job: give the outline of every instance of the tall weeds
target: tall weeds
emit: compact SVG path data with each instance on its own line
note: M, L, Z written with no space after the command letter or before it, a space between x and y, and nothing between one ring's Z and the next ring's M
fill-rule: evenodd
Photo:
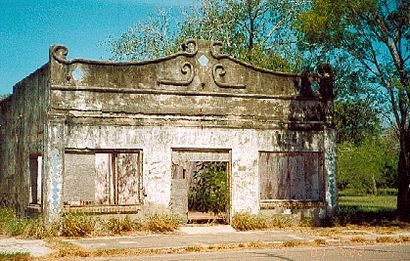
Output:
M241 231L254 230L259 230L275 228L279 228L288 227L292 225L292 220L289 218L281 216L276 216L257 214L253 214L245 212L241 212L234 215L232 219L232 227L236 229Z
M41 218L30 219L26 218L18 218L13 210L6 208L0 208L0 234L11 236L17 236L25 238L32 238L39 239L56 236L77 237L82 237L96 235L105 235L120 234L130 232L144 231L159 232L171 232L176 230L181 226L181 221L176 216L164 214L154 214L141 219L132 219L127 216L124 218L111 218L105 221L83 213L67 213L62 217L60 221L49 225L44 224Z

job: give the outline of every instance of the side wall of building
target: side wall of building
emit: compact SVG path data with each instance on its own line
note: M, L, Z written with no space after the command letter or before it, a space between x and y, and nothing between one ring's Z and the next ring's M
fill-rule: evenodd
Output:
M25 214L30 203L35 203L34 209L38 209L41 204L41 175L41 163L38 165L38 160L42 158L44 145L44 130L48 105L49 89L49 66L46 64L14 86L13 94L6 99L0 102L0 190L1 204L14 208L20 214ZM32 190L36 190L36 192L31 193Z

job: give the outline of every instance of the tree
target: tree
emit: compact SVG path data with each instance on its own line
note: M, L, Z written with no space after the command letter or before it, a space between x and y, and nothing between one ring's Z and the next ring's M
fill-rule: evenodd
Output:
M398 130L400 148L398 168L398 182L397 217L401 220L408 220L410 211L409 200L410 152L410 121L409 116L410 94L409 77L410 55L410 2L403 0L348 0L344 1L330 0L313 0L310 8L299 15L296 26L300 33L300 38L308 47L331 53L335 58L344 55L350 57L360 68L359 72L364 74L379 97L380 104L389 108L389 112ZM329 60L330 64L335 60Z
M178 30L174 30L171 25L172 24L169 12L159 9L154 17L150 16L146 21L140 22L131 27L117 39L110 37L103 44L107 46L112 55L111 59L118 61L129 60L133 61L138 60L149 60L168 55L177 51L178 47L177 38Z
M292 30L292 22L296 17L298 12L303 8L305 1L279 0L203 0L198 7L195 7L185 14L185 19L181 26L180 38L197 38L209 40L218 40L224 43L225 52L237 58L258 66L265 68L282 71L290 71L299 70L299 64L302 58L297 56L296 47L296 36L294 30Z
M183 18L177 23L173 21L168 12L159 10L155 18L151 17L145 22L138 23L126 32L118 39L109 38L105 43L112 54L112 60L147 60L170 54L178 50L178 46L188 38L222 41L224 45L224 52L239 59L244 60L254 65L279 71L299 71L302 59L296 51L296 37L295 32L292 28L292 23L298 13L304 5L305 1L283 0L201 0L198 5L194 5L188 9L184 10Z
M1 101L9 97L11 95L7 94L3 94L1 95L0 93L0 101Z
M201 162L199 165L200 167L193 175L190 179L188 198L188 205L190 210L205 212L212 212L215 214L226 212L229 202L229 193L226 169L226 162Z
M349 188L361 193L371 193L376 194L378 186L384 178L384 173L386 165L391 161L391 157L386 157L386 152L388 152L388 145L382 137L377 136L375 137L366 137L360 145L356 145L349 141L346 141L338 145L338 155L337 162L339 171L338 174L338 184L339 188Z
M364 100L360 100L352 99L353 100L340 101L336 101L334 107L334 116L335 128L337 132L336 139L336 143L340 144L344 142L349 142L356 146L360 146L363 141L367 138L380 136L381 130L380 120L378 117L377 112L369 103Z

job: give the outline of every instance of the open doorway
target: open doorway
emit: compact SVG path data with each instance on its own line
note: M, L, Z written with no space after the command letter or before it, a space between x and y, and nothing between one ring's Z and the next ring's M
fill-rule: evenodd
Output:
M229 204L228 168L227 167L229 162L221 161L194 161L189 164L187 179L188 185L188 221L192 223L213 222L226 223L227 217L227 209Z
M178 214L188 223L194 224L209 223L229 224L230 200L230 155L229 151L219 151L215 152L203 151L178 151L173 154L171 197L171 208L173 212Z

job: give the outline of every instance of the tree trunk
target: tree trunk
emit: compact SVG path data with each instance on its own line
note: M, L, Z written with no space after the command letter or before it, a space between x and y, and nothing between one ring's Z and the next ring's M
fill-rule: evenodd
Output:
M398 220L403 221L409 221L410 210L409 201L410 195L409 191L410 163L410 155L409 151L410 137L409 133L402 129L400 131L400 150L398 172L398 185L397 208L397 216Z

